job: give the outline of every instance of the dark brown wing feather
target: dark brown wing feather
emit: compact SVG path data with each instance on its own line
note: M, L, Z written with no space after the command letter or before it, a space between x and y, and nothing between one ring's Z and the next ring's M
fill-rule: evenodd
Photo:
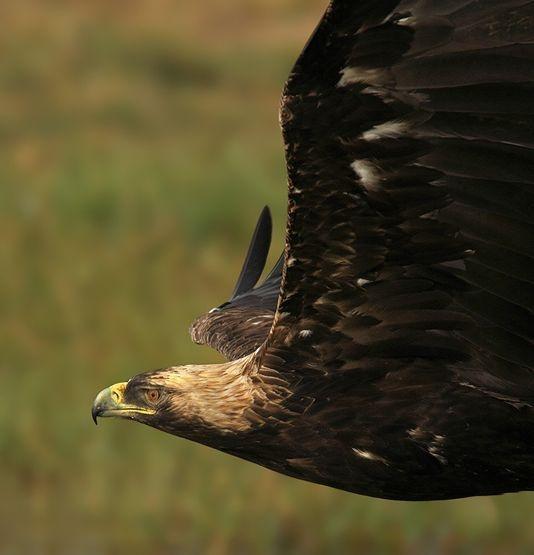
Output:
M236 360L252 353L264 343L272 326L280 287L281 275L279 270L261 285L207 313L197 318L190 327L190 336L195 343L208 345L214 348L229 360Z
M304 349L306 359L315 360L318 349L327 349L336 366L379 355L461 359L473 357L473 348L482 355L534 369L532 338L534 230L534 142L532 130L534 106L534 3L418 0L362 1L334 0L292 72L285 89L281 113L290 181L287 265L277 320L268 347Z
M300 58L285 87L281 112L290 185L286 265L279 307L269 339L257 361L263 367L280 371L291 383L293 403L317 403L326 381L333 390L338 382L349 392L347 373L377 385L376 379L421 363L454 372L456 382L520 404L534 404L533 355L534 264L534 138L534 1L334 0Z
M283 263L283 256L279 260L260 286L256 286L264 270L270 246L272 223L269 209L265 207L260 216L238 279L230 300L197 318L190 327L190 335L194 342L211 346L222 354L229 360L235 360L252 353L264 343L271 328L276 308L279 293Z

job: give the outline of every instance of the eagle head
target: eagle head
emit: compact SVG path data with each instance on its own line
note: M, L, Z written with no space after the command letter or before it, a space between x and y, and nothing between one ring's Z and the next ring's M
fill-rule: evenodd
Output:
M136 421L175 435L195 439L212 435L228 435L249 429L250 423L244 414L252 401L252 391L249 379L236 365L223 364L206 366L194 365L172 367L139 374L128 381L115 384L101 391L95 398L92 409L92 416L96 424L98 417L117 417Z
M128 381L114 384L101 391L95 398L92 409L93 420L97 423L98 417L116 417L133 420L156 427L168 420L178 416L180 405L178 399L183 392L178 386L178 379L179 373L175 371L171 373L169 369L139 374Z

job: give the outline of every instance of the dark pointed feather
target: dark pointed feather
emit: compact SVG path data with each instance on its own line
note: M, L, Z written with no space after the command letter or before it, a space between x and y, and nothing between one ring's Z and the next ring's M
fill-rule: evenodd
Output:
M528 83L534 79L534 69L531 63L534 51L534 45L523 45L519 47L515 45L483 50L457 52L410 60L399 66L394 73L399 90L420 88L431 89L446 88L500 82L504 81L508 83Z
M269 282L271 280L275 279L280 280L282 273L284 265L285 255L286 254L282 253L277 261L268 275L265 279L265 282Z
M241 271L234 290L230 299L231 300L251 290L257 283L264 269L270 247L272 230L272 220L269 208L266 206L262 211L258 221Z

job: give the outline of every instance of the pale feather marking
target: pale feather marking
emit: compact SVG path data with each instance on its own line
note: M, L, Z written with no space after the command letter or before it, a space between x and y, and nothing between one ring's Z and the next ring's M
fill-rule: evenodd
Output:
M351 165L352 168L359 177L363 186L369 190L375 190L379 187L381 176L379 168L374 164L368 160L361 159L354 161Z
M389 465L389 462L385 458L375 454L369 451L355 448L352 448L352 451L358 456L364 459L366 459L372 461L381 462L382 464Z

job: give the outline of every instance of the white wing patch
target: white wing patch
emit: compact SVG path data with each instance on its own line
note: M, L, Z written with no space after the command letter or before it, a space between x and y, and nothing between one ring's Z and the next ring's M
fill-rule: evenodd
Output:
M384 85L390 81L391 81L389 72L383 68L376 68L346 67L341 72L341 77L336 87L345 87L357 83L363 83L376 86Z
M445 465L447 464L447 459L443 455L443 450L442 452L444 441L445 441L445 437L441 435L433 435L433 441L429 443L428 448L428 452L442 464Z
M380 124L365 132L361 136L362 139L368 141L376 141L385 138L397 138L402 136L410 129L410 124L406 122L393 120L391 121Z
M417 22L417 18L413 17L407 17L397 20L397 24L399 25L408 27L413 28L416 26Z
M379 188L381 177L380 169L374 164L368 160L362 159L354 161L351 167L359 177L363 186L369 190L376 190Z
M357 456L367 460L379 462L386 465L389 465L389 462L384 458L369 451L357 449L358 448L352 448L352 450Z
M295 265L297 263L297 259L295 257L289 256L286 263L287 267L291 267Z
M445 465L449 463L444 455L445 436L437 434L430 433L419 427L408 430L408 434L412 439L425 448L431 456L438 460L441 464Z

